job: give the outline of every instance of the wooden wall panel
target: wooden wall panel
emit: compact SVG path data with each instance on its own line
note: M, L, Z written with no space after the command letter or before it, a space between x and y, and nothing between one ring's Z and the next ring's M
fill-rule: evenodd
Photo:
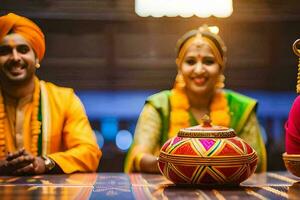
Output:
M148 33L139 32L135 33L129 33L131 34L123 33L119 34L115 36L115 47L116 59L129 58L135 59L140 58L160 58L169 57L167 58L175 57L174 48L175 50L175 43L172 41L176 41L178 36L173 34L164 34L164 35L156 33Z
M101 33L95 33L97 34L91 33L84 34L70 33L65 33L61 34L61 33L56 34L52 33L47 35L47 54L52 57L65 57L66 59L74 57L79 57L100 58L104 58L105 56L106 45L105 38ZM59 43L56 41L61 41Z
M291 45L295 39L300 38L300 14L298 10L300 4L299 0L292 0L285 2L278 0L256 0L252 1L244 0L234 1L234 12L231 17L224 19L211 18L203 19L194 17L190 18L141 18L134 14L134 0L61 0L17 1L1 0L0 15L12 11L31 18L39 24L45 33L47 45L46 56L38 73L41 78L52 81L58 84L72 87L83 90L88 89L115 90L122 89L166 89L172 86L176 74L175 55L174 49L177 40L183 33L204 23L218 25L228 49L228 61L225 73L227 78L226 83L227 87L234 89L287 90L294 90L296 81L297 58L292 54Z
M228 52L228 58L230 65L232 62L233 66L231 67L248 67L252 64L266 64L269 57L270 49L269 51L270 45L270 38L269 33L267 27L263 27L267 24L261 24L259 29L254 26L247 26L243 24L237 22L233 28L225 33L230 36L223 36L227 46Z

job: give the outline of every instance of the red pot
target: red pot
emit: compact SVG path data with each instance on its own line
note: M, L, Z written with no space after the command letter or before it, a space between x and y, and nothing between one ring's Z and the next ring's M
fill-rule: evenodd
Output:
M213 126L209 123L203 123L205 124L188 128L181 129L177 135L166 142L161 148L158 163L159 168L162 174L174 183L179 184L215 185L236 185L245 180L253 174L256 168L258 160L258 156L254 149L243 140L241 138L237 137L233 129L219 126Z

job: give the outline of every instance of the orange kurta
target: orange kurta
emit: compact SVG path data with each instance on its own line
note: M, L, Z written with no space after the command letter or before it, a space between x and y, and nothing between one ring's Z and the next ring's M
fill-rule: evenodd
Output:
M96 142L95 136L91 128L82 104L72 89L68 88L59 87L51 83L50 84L40 80L42 109L42 131L43 135L42 150L42 154L52 158L61 168L65 173L94 171L97 169L100 158L102 154ZM31 146L31 134L30 121L33 108L32 102L25 111L23 130L23 143L26 150L30 152ZM16 150L15 143L15 139L10 129L10 125L7 117L4 122L6 146L6 150L11 152Z

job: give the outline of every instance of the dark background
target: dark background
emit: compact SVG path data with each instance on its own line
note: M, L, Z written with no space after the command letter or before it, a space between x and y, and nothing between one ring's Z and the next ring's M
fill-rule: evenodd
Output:
M242 91L262 91L274 94L288 91L294 94L296 81L297 65L297 58L293 53L291 48L294 41L300 37L300 0L234 0L233 14L228 18L223 19L211 17L207 18L182 18L178 17L174 18L140 18L134 12L134 0L100 0L96 1L88 0L0 0L0 15L12 12L25 16L36 22L46 34L46 54L38 73L40 78L64 86L73 87L77 92L88 91L141 91L169 89L172 85L176 74L175 57L175 44L178 38L190 29L194 29L205 23L209 25L217 25L228 49L228 60L226 70L226 88ZM280 129L282 140L274 141L271 127L275 128L272 119L265 119L264 125L266 130L268 139L267 144L269 161L268 170L274 170L283 169L281 154L284 150L284 135L282 127L287 115L288 109L280 119L282 124L276 127ZM107 142L103 149L104 156L101 164L100 171L121 171L125 153L115 148L114 142ZM119 126L131 129L136 119L130 119L129 123L121 120ZM93 128L99 129L101 121L91 121Z

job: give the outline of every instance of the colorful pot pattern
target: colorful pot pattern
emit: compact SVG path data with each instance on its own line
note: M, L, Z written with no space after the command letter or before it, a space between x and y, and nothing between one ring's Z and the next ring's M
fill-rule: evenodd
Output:
M185 129L181 129L177 136L168 140L161 149L158 162L159 169L163 175L176 184L224 185L236 185L247 179L251 175L253 174L256 168L258 159L257 155L254 149L248 145L245 141L235 135L234 130L223 127L215 126L197 126Z

